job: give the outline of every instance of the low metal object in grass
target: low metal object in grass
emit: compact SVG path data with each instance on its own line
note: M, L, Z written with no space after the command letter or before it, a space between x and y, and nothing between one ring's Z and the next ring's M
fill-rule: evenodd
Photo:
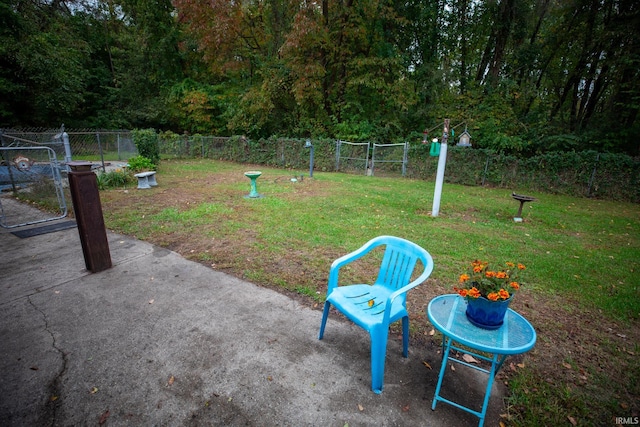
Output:
M249 195L245 196L245 198L259 198L263 197L262 195L257 192L257 187L256 182L257 178L261 176L262 172L260 171L249 171L244 173L244 175L248 177L251 181L251 189Z

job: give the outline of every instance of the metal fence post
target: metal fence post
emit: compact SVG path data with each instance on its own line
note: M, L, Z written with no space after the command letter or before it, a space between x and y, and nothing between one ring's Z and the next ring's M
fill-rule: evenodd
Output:
M447 145L449 130L449 119L445 119L444 122L443 133L436 177L432 210L431 216L436 218L439 214L440 203L445 171L447 156L447 151L448 143Z
M72 161L72 157L69 139L69 135L65 132L63 130L62 137L65 153L65 163L67 164Z
M482 179L481 186L484 186L487 174L489 164L490 160L490 156L488 153L486 161L483 175Z
M402 170L402 176L405 177L406 175L406 168L408 161L408 155L409 143L405 141L403 157Z
M104 155L103 150L100 139L100 135L98 131L96 134L96 135L99 151L101 159L102 169L103 167L103 172L106 172L106 169L104 161Z
M597 153L597 155L590 178L588 185L587 196L590 197L591 195L592 186L594 181L597 169L597 166L599 162L600 157L600 153Z
M12 192L15 194L13 195L17 194L17 188L15 183L11 166L10 161L7 154L4 149L3 151L2 149L2 157L4 161L7 166L8 172L10 179L12 188ZM3 132L4 131L0 130L0 147L4 147L4 141Z

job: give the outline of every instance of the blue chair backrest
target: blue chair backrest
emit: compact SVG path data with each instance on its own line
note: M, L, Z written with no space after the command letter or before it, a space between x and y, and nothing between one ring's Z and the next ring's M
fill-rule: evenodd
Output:
M425 250L414 244L406 240L390 236L385 236L379 239L378 244L386 244L386 248L377 278L374 285L378 285L383 286L393 291L401 288L409 283L418 259L422 262L427 269L431 261L429 256Z

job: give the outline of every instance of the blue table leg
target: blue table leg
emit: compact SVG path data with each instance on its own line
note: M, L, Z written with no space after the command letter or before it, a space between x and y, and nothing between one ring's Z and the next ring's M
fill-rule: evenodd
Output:
M439 376L431 409L435 410L438 401L442 401L479 417L479 427L483 427L490 398L491 391L495 376L501 367L507 356L505 355L493 354L492 359L484 358L491 361L491 369L488 371L484 369L470 365L454 358L449 358L450 351L452 346L452 338L443 337L443 356ZM484 397L481 411L479 412L466 407L462 405L440 396L441 387L446 369L449 360L457 362L483 372L489 375ZM469 354L482 357L471 352ZM458 351L462 349L455 347Z
M482 427L485 419L487 410L492 387L494 380L496 374L501 364L498 359L499 355L494 354L492 358L492 364L490 372L483 402L480 418L479 427ZM501 360L504 361L504 356Z
M443 357L437 385L432 405L432 410L435 410L436 405L438 400L441 399L439 395L444 375L448 361L448 357L450 349L451 343L451 339L443 337Z

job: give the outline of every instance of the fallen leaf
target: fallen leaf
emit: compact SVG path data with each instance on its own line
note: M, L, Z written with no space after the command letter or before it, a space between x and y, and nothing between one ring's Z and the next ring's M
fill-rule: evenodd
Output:
M58 400L58 396L54 396L56 395L50 397L50 401L54 402L54 401Z
M374 300L372 299L368 301L368 306L371 307L374 305Z
M567 417L570 423L574 426L578 425L577 424L577 422L573 417L569 416Z
M501 420L499 423L499 427L505 427L505 425Z
M432 336L435 334L435 329L432 328L429 332L429 335Z
M452 363L450 366L450 367L452 371L455 371L455 367Z
M432 367L425 361L422 362L427 368L432 369Z
M106 410L101 416L99 421L99 425L103 425L107 420L110 415L110 411L108 410Z
M406 406L402 407L402 411L405 412L409 411L410 407L410 406L408 403Z
M572 366L569 364L565 362L562 362L562 364L565 368L570 369L572 369Z
M167 387L168 386L170 386L174 383L175 379L173 375L168 379Z
M524 363L519 363L518 362L517 367L522 369L523 367L524 369L525 365Z
M273 379L272 376L267 376L267 380L270 381L274 380Z
M467 354L465 353L462 358L463 358L464 361L468 363L479 363L479 361L469 354Z
M91 394L94 394L98 392L98 388L97 387L93 387L90 391Z
M360 404L358 404L358 407L359 411L363 411L364 409L364 407Z

